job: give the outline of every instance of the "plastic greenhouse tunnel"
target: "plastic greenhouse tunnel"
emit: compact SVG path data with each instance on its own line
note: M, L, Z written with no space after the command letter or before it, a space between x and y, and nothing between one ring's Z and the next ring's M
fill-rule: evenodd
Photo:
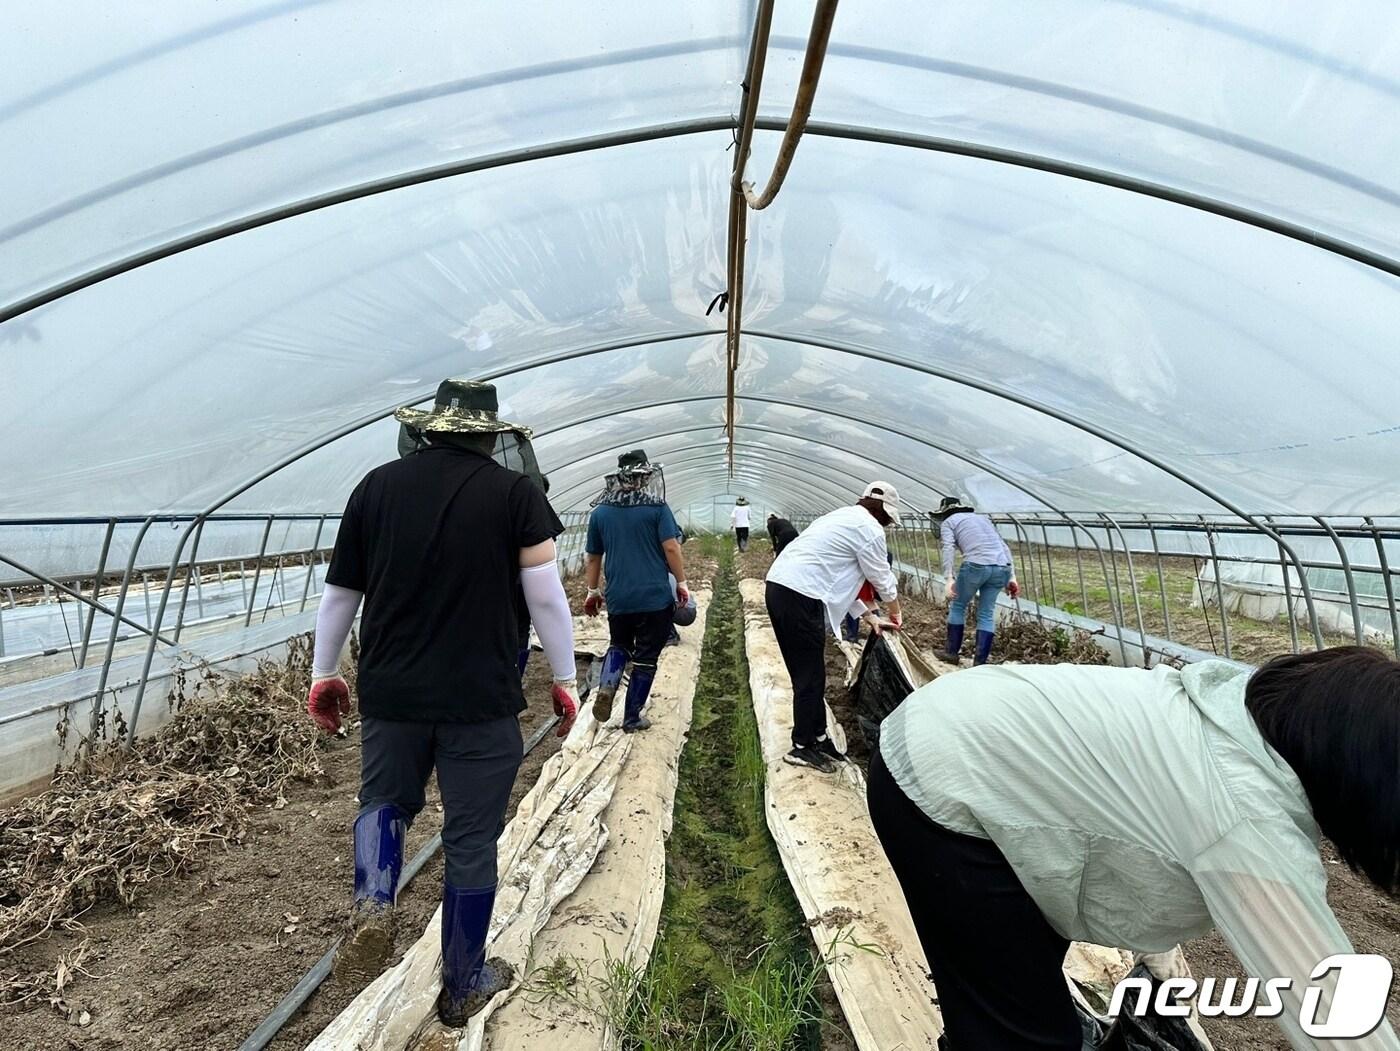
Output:
M0 11L0 627L0 1021L19 1047L886 1049L962 1050L951 978L940 1006L919 908L905 900L870 809L887 721L952 674L985 681L949 612L969 550L947 521L953 506L991 524L1015 584L977 599L996 675L1071 663L1186 681L1209 663L1249 677L1278 657L1360 646L1376 660L1400 659L1400 368L1400 8L1377 1L1037 0L1033 3L818 0L468 4L358 0L196 0L127 5L75 0ZM384 969L355 979L339 968L369 774L361 771L363 660L376 660L371 590L337 670L312 665L362 521L346 507L369 473L434 445L394 414L434 411L444 379L493 384L503 430L494 461L542 483L577 665L568 673L523 584L472 600L520 629L522 760L501 839L488 954L511 962L514 982L461 1028L433 1016L451 919L435 888L453 873L452 784L441 764L386 892L397 917ZM1222 1014L1194 984L1189 1016L1113 1017L1114 990L1163 987L1153 947L1077 934L1063 968L1088 1048L1395 1048L1396 997L1354 1041L1244 1011ZM794 775L801 687L772 590L798 578L775 570L776 521L808 552L871 488L897 491L898 515L856 575L871 616L824 622L817 701L842 760L834 777ZM595 608L626 564L598 538L630 450L644 450L651 479L638 501L666 505L684 542L652 558L690 615L651 664ZM1400 910L1312 802L1303 806L1337 926L1359 959L1400 960ZM1173 950L1191 978L1269 979L1224 922ZM485 547L423 550L424 580L480 580ZM306 712L313 681L346 676L346 725L323 735ZM614 733L638 673L655 674L647 733ZM1399 801L1397 763L1365 791ZM1368 827L1400 862L1400 823ZM580 708L574 725L552 689L567 681ZM610 686L610 654L626 652L631 671Z

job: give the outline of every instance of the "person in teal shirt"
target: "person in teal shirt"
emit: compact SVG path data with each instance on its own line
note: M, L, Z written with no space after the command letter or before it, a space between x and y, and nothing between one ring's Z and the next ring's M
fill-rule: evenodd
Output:
M613 701L628 662L633 664L624 706L623 731L630 733L650 727L642 712L655 677L658 659L672 631L674 607L688 605L689 597L680 542L681 531L665 499L662 466L649 461L644 450L638 449L619 455L618 470L607 477L604 491L595 499L587 530L585 576L588 589L584 613L595 617L606 605L611 643L605 655L592 711L599 724L611 718ZM600 577L606 578L606 591L599 589Z
M1322 1008L1308 1021L1328 1018L1333 978L1311 979L1322 960L1354 950L1327 903L1319 836L1329 837L1343 860L1390 895L1400 890L1400 663L1371 648L1342 647L1275 659L1257 670L1213 659L1178 669L990 665L944 675L911 694L883 723L867 786L871 819L904 893L929 965L945 1021L948 1051L1080 1050L1082 1034L1060 967L1072 939L1157 955L1217 927L1252 978L1291 980L1278 1021L1294 1047L1395 1051L1400 1045L1379 1012L1360 1039L1323 1043L1302 1029L1304 991L1312 984L1324 987Z

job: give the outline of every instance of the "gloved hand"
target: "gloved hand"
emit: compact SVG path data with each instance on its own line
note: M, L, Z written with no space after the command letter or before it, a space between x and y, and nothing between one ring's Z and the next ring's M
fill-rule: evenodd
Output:
M949 578L945 584L945 596L948 601L952 601L956 596L956 584L955 579Z
M351 707L348 683L338 674L314 677L308 694L307 709L311 717L324 732L333 734L340 730L342 717L350 715Z
M690 600L690 593L686 581L678 581L676 589L676 606L684 606L688 604Z
M865 614L862 618L868 624L875 635L881 635L886 631L900 631L900 626L893 617L889 618L881 617L876 611Z
M1190 970L1180 946L1166 952L1160 953L1139 953L1134 956L1134 966L1142 964L1157 981L1164 981L1170 978L1190 977Z
M1018 598L1021 590L1019 585L1015 578L1013 577L1006 586L1007 593L1014 599Z
M554 709L561 721L555 735L561 738L566 736L575 723L579 708L577 693L577 684L575 679L557 680L552 685L552 697Z
M601 591L596 588L590 588L585 599L583 608L586 615L590 617L594 617L598 616L603 606L603 599Z

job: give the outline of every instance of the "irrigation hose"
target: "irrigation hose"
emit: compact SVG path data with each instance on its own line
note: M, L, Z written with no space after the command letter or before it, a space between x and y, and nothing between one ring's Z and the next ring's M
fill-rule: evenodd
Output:
M837 0L820 0L815 9L803 66L791 115L772 170L762 193L755 193L752 183L743 183L741 188L748 206L754 210L762 210L772 202L781 188L810 117L835 17ZM756 117L756 105L749 111Z
M239 1047L239 1051L261 1051L266 1047L295 1012L300 1009L332 972L335 954L344 936L337 936L325 953ZM416 875L441 849L442 839L439 833L421 848L401 873L396 896L401 894ZM557 714L549 719L534 732L524 746L523 755L528 755L559 722Z
M731 480L734 472L736 413L736 377L739 364L748 209L761 210L773 202L783 184L809 120L830 38L838 0L817 0L794 104L774 164L762 191L756 193L752 183L743 181L756 123L774 5L773 0L760 0L756 14L742 96L733 172L728 227L728 263L729 307L726 337L727 359L725 428L727 436L727 464Z

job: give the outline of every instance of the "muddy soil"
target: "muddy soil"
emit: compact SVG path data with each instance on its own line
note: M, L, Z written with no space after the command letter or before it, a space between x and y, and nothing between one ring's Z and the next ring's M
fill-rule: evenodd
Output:
M1383 895L1339 861L1330 844L1325 844L1323 856L1329 878L1328 899L1342 927L1349 935L1357 952L1381 954L1393 962L1400 962L1400 903ZM1273 1022L1255 1018L1229 1019L1203 1019L1204 1028L1218 1051L1288 1051L1289 1045ZM850 758L866 770L870 753L861 734L854 707L843 684L848 660L833 638L828 638L826 653L828 703L846 733ZM946 644L945 609L919 597L906 595L903 600L906 636L926 651L940 652ZM1218 932L1184 946L1194 975L1244 978L1244 971ZM761 541L737 558L741 576L763 577L772 561L771 547ZM1400 995L1392 994L1388 1018L1400 1030Z
M140 897L136 911L106 905L84 916L85 935L53 937L21 950L17 963L37 969L54 965L60 953L89 938L94 949L84 965L92 977L80 977L67 991L68 1017L41 1001L0 1010L5 1033L0 1045L34 1051L103 1051L139 1047L146 1051L178 1051L236 1047L310 968L341 930L353 881L349 831L356 813L359 769L358 723L352 723L347 740L333 744L324 759L325 783L291 787L284 809L261 808L251 816L249 835L241 846L207 857L199 871L187 878L155 883ZM331 978L287 1024L271 1047L302 1048L367 984ZM440 855L425 866L400 899L400 923L394 961L412 944L438 904L443 869ZM553 716L548 665L539 653L533 654L524 689L531 708L520 716L525 737ZM441 829L441 809L435 783L431 783L426 807L408 834L407 858ZM511 813L559 743L551 732L525 759L512 794ZM84 1011L91 1017L86 1027L68 1022Z

